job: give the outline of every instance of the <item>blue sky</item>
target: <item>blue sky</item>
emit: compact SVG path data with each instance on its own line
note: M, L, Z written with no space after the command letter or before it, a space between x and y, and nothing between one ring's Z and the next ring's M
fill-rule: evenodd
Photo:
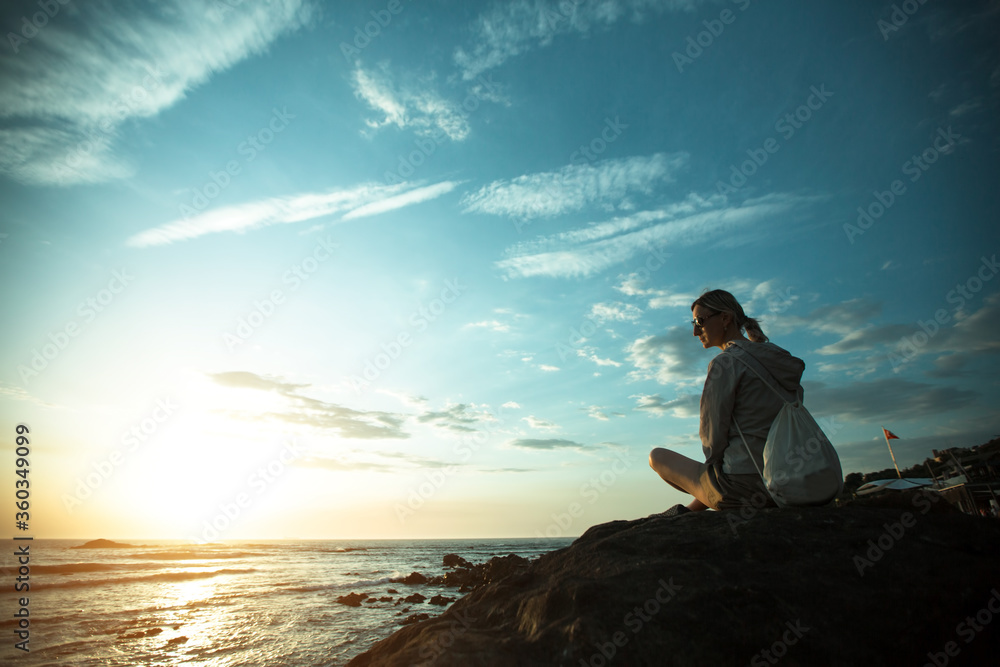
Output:
M976 445L996 436L998 289L997 115L1000 87L996 2L912 3L657 0L325 3L299 1L7 3L0 69L0 260L4 314L0 391L4 428L26 423L32 430L33 528L39 537L163 537L167 538L572 536L603 520L643 516L683 500L646 467L648 449L665 445L698 459L698 399L710 357L691 335L689 303L707 288L730 289L773 341L805 360L805 404L825 425L849 473L891 466L880 427L892 429L900 465L921 462L935 448Z

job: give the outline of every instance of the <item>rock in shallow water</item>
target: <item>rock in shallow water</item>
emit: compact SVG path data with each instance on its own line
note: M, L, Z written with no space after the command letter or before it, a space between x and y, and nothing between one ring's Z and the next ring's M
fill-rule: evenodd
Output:
M353 592L345 596L341 596L337 598L336 602L348 606L359 607L364 600L369 597L367 594L360 594Z
M941 512L927 494L911 494L901 506L792 509L693 513L675 517L617 521L593 527L569 547L552 552L455 602L443 615L407 626L350 662L350 666L452 665L730 665L843 665L950 664L993 664L1000 641L1000 612L999 521Z
M461 557L456 554L451 553L445 555L443 558L443 565L447 567L456 567L469 568L473 567L472 563Z

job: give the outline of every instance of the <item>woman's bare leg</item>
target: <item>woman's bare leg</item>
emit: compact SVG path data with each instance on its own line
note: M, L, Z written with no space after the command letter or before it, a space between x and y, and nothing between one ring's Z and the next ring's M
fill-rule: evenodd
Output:
M693 511L700 511L709 508L709 499L702 488L699 479L701 464L694 460L665 448L654 448L651 452L649 458L649 465L662 479L676 489L694 496L694 500L686 507Z

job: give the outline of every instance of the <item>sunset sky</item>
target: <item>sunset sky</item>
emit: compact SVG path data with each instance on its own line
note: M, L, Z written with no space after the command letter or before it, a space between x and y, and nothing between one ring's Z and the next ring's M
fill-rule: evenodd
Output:
M642 517L684 500L647 468L648 450L665 445L699 460L698 401L711 351L692 338L690 303L707 288L731 290L774 342L805 360L805 405L823 422L849 473L892 466L880 427L890 428L899 466L921 462L935 448L979 445L1000 433L997 414L1000 311L998 136L1000 65L997 2L925 3L657 0L353 1L98 2L4 3L0 55L0 306L4 315L0 364L4 497L13 494L15 424L31 428L32 536L185 539L566 536L605 520Z

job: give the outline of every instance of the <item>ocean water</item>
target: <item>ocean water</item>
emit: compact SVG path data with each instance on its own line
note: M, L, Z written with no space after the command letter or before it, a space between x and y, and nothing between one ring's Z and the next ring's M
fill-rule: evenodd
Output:
M37 540L30 542L30 592L14 592L17 565L12 555L14 542L0 562L0 664L28 667L135 667L139 665L245 666L341 666L402 626L399 621L415 613L441 614L445 608L424 603L395 603L413 592L459 598L457 589L425 585L410 586L388 582L416 571L429 576L444 574L443 555L453 552L474 563L513 553L529 558L568 545L572 539L502 539L493 540L304 541L232 542L217 544L146 543L130 549L73 549L81 540ZM29 596L29 653L16 649L18 597ZM354 592L393 598L391 602L364 603L358 609L337 603L336 598Z

